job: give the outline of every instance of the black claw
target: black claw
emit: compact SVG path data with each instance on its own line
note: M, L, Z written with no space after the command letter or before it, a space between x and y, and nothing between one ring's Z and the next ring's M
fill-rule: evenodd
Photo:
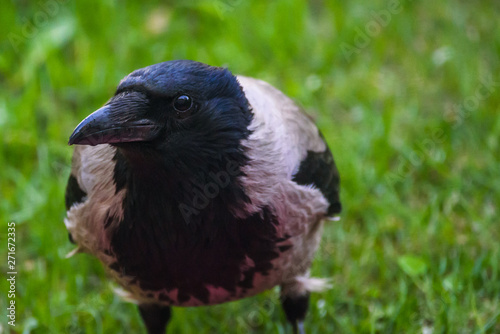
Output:
M166 327L171 317L171 308L167 306L158 305L154 304L139 304L139 310L144 323L147 329L148 334L164 334L166 331Z
M304 295L295 297L284 296L282 300L282 306L285 313L287 319L292 325L294 334L305 334L304 325L304 320L308 309L309 303L309 294Z

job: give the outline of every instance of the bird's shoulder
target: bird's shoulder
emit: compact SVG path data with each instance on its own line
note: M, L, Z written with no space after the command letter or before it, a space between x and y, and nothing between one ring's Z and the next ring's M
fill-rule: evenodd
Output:
M314 122L297 103L278 89L266 82L258 79L242 76L238 76L238 80L251 107L254 117L254 127L259 127L273 132L282 139L287 142L287 147L294 147L298 150L308 149L318 151L323 151L325 147L325 143L319 134L318 130Z
M323 195L329 202L328 215L334 215L340 213L341 207L339 196L340 177L332 154L323 136L311 118L291 99L275 87L261 80L242 76L238 76L238 80L243 89L251 107L254 117L251 127L252 133L246 145L249 149L250 158L265 160L265 164L254 163L254 170L262 166L263 170L249 175L270 175L270 171L275 171L273 175L279 182L279 178L293 181L300 185L312 186L320 190ZM259 181L251 180L250 184L259 184ZM273 181L266 180L269 184L278 183Z

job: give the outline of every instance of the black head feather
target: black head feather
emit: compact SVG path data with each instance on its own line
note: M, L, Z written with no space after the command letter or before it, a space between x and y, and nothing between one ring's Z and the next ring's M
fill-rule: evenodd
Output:
M178 60L158 64L134 71L122 80L114 96L108 103L111 107L118 105L126 116L127 122L131 118L145 119L159 129L152 139L141 141L112 143L118 147L116 155L115 180L117 191L128 186L128 198L131 203L137 203L142 195L156 189L160 201L172 203L191 219L195 219L189 210L194 207L193 212L199 212L196 195L204 192L207 185L214 182L214 176L229 177L229 183L217 189L217 198L210 202L210 206L217 205L227 208L248 201L236 177L241 175L241 169L248 161L241 143L250 133L248 127L252 119L252 113L243 91L236 78L226 69L186 60ZM192 100L193 106L188 116L178 117L175 102L179 96L187 96ZM122 104L130 102L130 96L135 96L130 106L123 108ZM202 219L196 214L196 220Z

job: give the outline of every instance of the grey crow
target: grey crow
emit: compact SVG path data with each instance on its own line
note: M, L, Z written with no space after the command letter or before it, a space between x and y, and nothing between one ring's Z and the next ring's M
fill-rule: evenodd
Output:
M311 262L320 241L323 221L340 213L339 175L329 148L315 125L290 98L266 82L243 76L235 76L227 69L187 60L174 60L135 70L121 81L114 95L104 106L88 116L77 126L69 140L69 145L76 144L66 195L67 216L65 222L70 238L77 246L74 252L87 252L98 258L131 299L137 303L148 333L164 333L171 314L170 306L183 307L218 304L248 297L280 285L282 307L295 332L303 333L310 292L328 288L327 280L309 277Z

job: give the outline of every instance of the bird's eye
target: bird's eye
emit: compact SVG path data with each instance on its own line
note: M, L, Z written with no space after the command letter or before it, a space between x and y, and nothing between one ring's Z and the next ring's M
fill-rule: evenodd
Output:
M185 112L189 111L192 107L193 106L193 102L191 98L189 96L185 95L179 95L174 101L173 105L174 109L178 112L178 115Z

